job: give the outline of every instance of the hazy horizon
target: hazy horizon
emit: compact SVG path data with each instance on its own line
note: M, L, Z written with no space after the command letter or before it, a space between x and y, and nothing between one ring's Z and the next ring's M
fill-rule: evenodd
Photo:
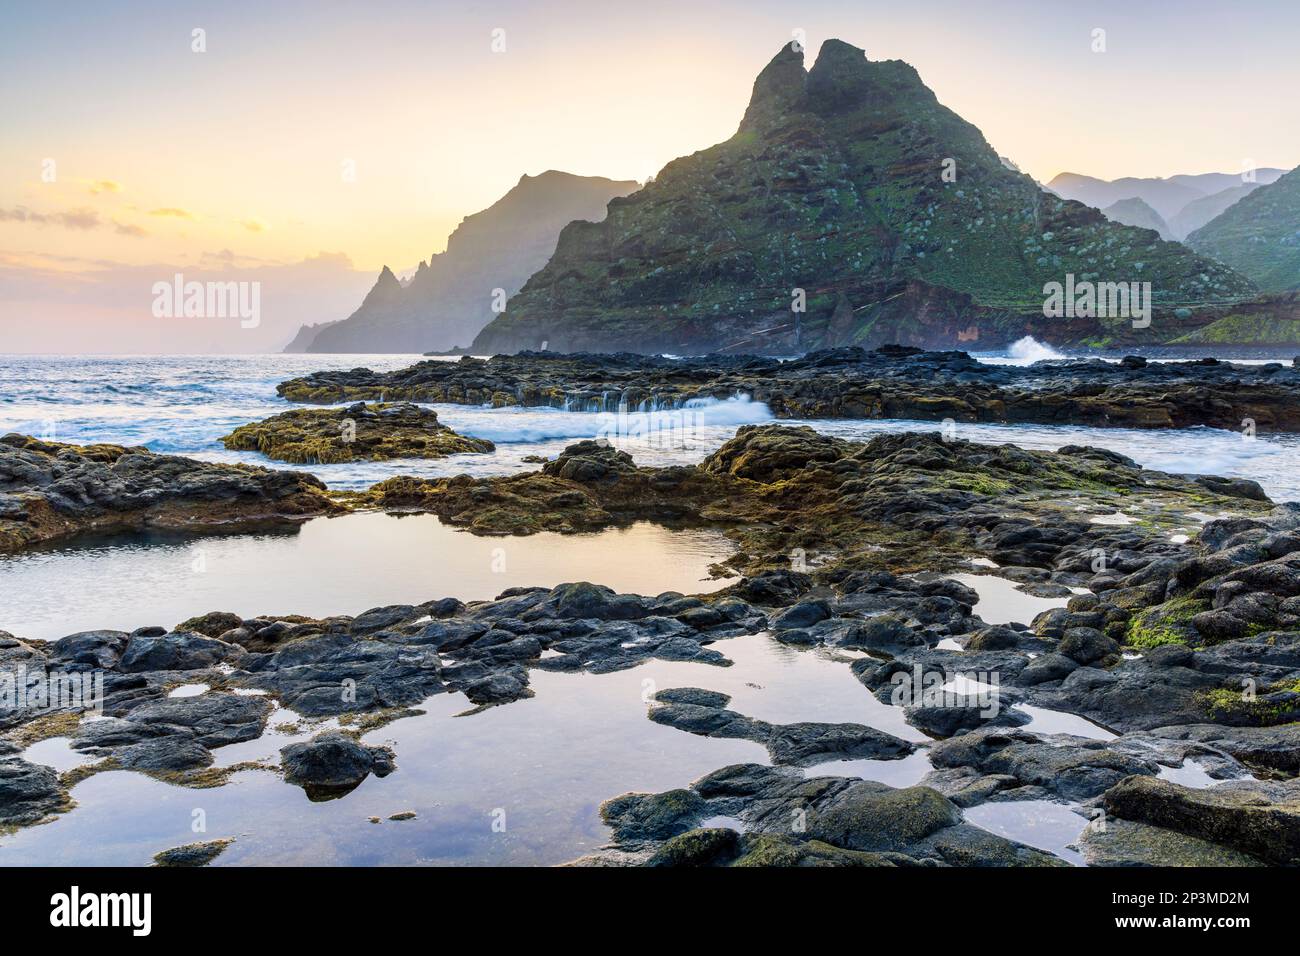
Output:
M1004 0L977 10L947 1L916 9L881 3L738 4L620 9L584 2L563 4L487 3L470 10L400 1L345 7L128 3L109 9L74 2L55 10L18 3L5 12L0 44L0 92L7 132L0 154L0 352L276 351L301 324L343 319L357 306L383 264L402 275L437 251L461 219L492 204L525 176L549 170L643 181L669 161L720 142L735 132L757 73L797 29L805 32L810 66L822 41L833 36L865 48L870 59L906 59L944 104L980 128L995 149L1044 184L1063 171L1107 179L1240 171L1244 162L1289 169L1300 163L1300 107L1270 92L1296 86L1289 41L1300 24L1300 10L1280 2L1253 5L1249 16L1225 15L1216 4L1194 2L1172 11L1107 2L1054 10L1020 0ZM262 283L262 320L253 328L179 320L163 327L150 311L152 286L179 273L198 281L235 278ZM1105 30L1106 51L1093 52L1096 29Z

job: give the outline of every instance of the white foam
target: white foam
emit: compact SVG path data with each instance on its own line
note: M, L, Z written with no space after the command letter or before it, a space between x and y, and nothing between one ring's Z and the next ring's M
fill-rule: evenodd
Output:
M683 435L702 428L755 424L773 420L774 416L766 403L753 401L748 395L737 395L726 399L704 398L689 400L683 407L643 411L602 412L568 411L552 408L506 407L485 412L477 409L471 411L453 406L437 406L440 419L463 433L502 444L533 443L567 438L653 439L657 436Z
M1031 336L1025 336L1010 345L1004 352L981 353L976 352L971 355L983 364L997 365L1026 366L1038 361L1060 360L1070 358L1046 343L1040 342Z
M1008 357L1017 364L1027 365L1037 361L1066 359L1065 355L1056 350L1048 344L1040 342L1031 336L1025 336L1011 344L1008 350Z

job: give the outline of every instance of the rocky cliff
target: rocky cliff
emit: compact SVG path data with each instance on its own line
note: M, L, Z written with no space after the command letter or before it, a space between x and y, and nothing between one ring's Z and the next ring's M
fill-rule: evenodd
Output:
M728 349L779 354L827 345L899 343L931 347L996 347L1031 332L1054 342L1129 338L1131 321L1043 318L1044 285L1067 277L1104 282L1150 281L1157 310L1250 297L1254 286L1239 274L1147 232L1110 222L1098 211L1055 196L1002 162L977 128L941 105L911 66L900 61L872 62L857 47L832 39L824 44L811 71L805 70L802 52L787 46L761 71L739 130L728 141L670 163L646 189L612 203L605 221L566 226L550 261L474 341L476 353L533 349L693 353ZM1170 332L1158 320L1149 338Z
M638 188L638 183L549 171L537 176L523 176L517 185L490 207L466 218L448 239L447 250L421 263L413 277L404 287L386 265L360 307L345 320L302 329L287 351L328 352L423 352L465 346L493 316L494 289L507 297L517 292L527 278L547 263L561 229L572 220L601 220L607 203Z

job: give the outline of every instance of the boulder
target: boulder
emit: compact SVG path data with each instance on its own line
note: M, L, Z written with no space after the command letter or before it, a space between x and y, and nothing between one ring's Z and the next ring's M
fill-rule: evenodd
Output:
M381 778L394 770L394 754L390 748L365 746L341 732L327 732L304 742L291 744L281 749L281 764L287 782L304 787L312 799L327 799L353 789L372 773Z

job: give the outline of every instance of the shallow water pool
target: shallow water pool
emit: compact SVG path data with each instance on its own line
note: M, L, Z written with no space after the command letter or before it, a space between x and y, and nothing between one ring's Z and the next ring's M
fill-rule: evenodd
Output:
M532 671L534 697L470 714L471 704L460 694L436 695L423 704L426 714L397 721L362 737L366 743L393 746L398 770L384 779L371 777L343 798L314 804L303 791L265 770L240 771L223 787L194 791L121 770L94 775L72 788L77 808L49 823L0 837L0 865L147 865L155 852L182 844L224 838L237 840L214 865L437 864L521 865L561 863L601 847L610 837L597 812L602 801L628 791L657 792L682 786L731 762L769 763L765 747L751 741L698 736L649 721L649 697L659 689L695 686L731 694L733 710L774 722L854 721L914 739L925 739L902 721L901 710L879 703L852 675L846 660L826 651L790 648L761 633L714 644L734 663L729 667L651 660L624 671L601 675ZM275 757L281 746L337 725L332 721L294 727L291 712L278 711L279 723L291 731L215 750L218 765ZM870 777L897 785L914 782L928 769L928 760L919 753L904 760L831 762L815 767L815 773ZM31 748L29 755L64 760L70 755L63 740ZM389 815L414 810L414 820L390 821ZM207 829L195 833L196 819Z
M136 534L0 557L0 628L22 638L53 639L78 631L104 628L126 630L148 625L171 627L192 616L215 610L232 611L243 616L301 614L318 617L352 614L387 604L411 604L444 597L485 601L514 586L548 586L586 580L626 592L653 595L666 591L713 592L730 581L709 578L708 566L733 552L725 536L710 530L673 530L646 522L589 534L542 533L526 537L482 537L452 528L433 516L366 513L311 520L282 532L201 537L173 534Z

